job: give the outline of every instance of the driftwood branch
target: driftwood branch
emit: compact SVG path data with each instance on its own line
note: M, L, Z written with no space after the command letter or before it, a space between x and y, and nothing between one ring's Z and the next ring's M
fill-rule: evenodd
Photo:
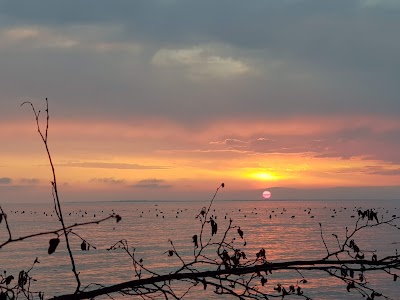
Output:
M389 268L400 268L400 262L397 257L395 260L389 262L365 260L344 260L340 261L334 260L315 260L293 261L278 263L269 263L255 266L232 269L210 271L198 272L195 273L191 272L162 275L148 278L129 281L113 285L107 287L103 287L93 291L82 292L78 294L70 294L52 298L52 299L57 300L84 299L90 299L95 297L120 291L129 288L135 288L161 282L169 282L175 280L191 279L196 281L201 282L202 278L216 278L223 275L239 275L282 270L341 270L343 265L352 265L352 271L362 271L383 270Z

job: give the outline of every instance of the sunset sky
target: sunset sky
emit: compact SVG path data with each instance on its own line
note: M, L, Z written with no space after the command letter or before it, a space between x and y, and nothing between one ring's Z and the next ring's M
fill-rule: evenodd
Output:
M218 197L225 199L261 199L263 190L271 189L272 199L331 198L400 198L400 0L256 0L252 1L214 0L72 1L30 1L0 0L0 201L9 202L48 201L51 197L51 173L44 148L37 133L34 116L28 106L20 107L21 102L30 101L39 109L45 110L45 98L49 97L50 113L49 143L56 167L62 201L109 200L208 200L222 181L227 186Z

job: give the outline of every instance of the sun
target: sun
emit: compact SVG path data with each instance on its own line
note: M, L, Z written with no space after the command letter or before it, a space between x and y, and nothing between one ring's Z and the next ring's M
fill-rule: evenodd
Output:
M264 199L267 199L271 197L272 195L270 191L264 191L263 194L262 193Z

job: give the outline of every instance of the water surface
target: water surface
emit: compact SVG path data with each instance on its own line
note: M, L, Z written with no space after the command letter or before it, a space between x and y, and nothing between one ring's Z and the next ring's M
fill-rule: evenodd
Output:
M172 248L168 240L172 240L177 250L185 261L190 261L193 253L192 235L200 233L200 221L195 218L208 202L125 202L69 203L63 204L64 216L67 224L89 221L107 216L114 212L122 215L122 221L117 225L114 220L97 225L92 225L76 229L75 232L97 247L88 251L80 251L81 239L71 235L71 242L77 266L83 286L93 283L105 285L136 279L132 264L128 255L121 250L108 251L108 247L125 238L136 251L137 258L142 258L146 267L160 274L166 274L177 269L181 264L176 256L169 257L165 252ZM218 233L212 240L219 241L230 220L243 230L246 246L237 234L237 243L243 243L242 249L250 259L263 247L266 251L268 261L275 262L295 260L320 259L326 255L326 250L322 241L319 223L321 223L328 247L332 250L337 250L337 244L332 234L336 234L342 242L346 233L346 225L350 230L354 227L357 208L367 209L375 208L381 216L388 218L397 212L397 201L220 201L216 200L209 213L217 217ZM27 270L37 256L40 262L31 273L37 281L32 284L32 290L44 291L47 298L56 295L74 292L75 283L63 238L55 254L47 255L48 239L55 236L43 236L9 245L0 250L1 267L16 278L20 270ZM14 237L47 230L60 227L51 204L2 204L7 213ZM312 299L362 299L356 292L347 293L345 284L323 273L306 271L302 273L309 282L302 288ZM392 242L400 242L398 230L388 226L381 226L356 235L354 238L361 249L377 252L380 257L394 254L398 245ZM400 285L380 272L366 279L378 287L379 291L395 299L399 299ZM296 283L302 277L295 271L285 271L271 274L265 288L271 291L278 282L286 286ZM186 299L222 299L217 295L199 286L187 295ZM7 233L3 221L1 225L0 236L1 240L7 240ZM207 223L205 236L209 238L211 229ZM178 292L184 289L183 285L174 285ZM127 297L113 295L115 299Z

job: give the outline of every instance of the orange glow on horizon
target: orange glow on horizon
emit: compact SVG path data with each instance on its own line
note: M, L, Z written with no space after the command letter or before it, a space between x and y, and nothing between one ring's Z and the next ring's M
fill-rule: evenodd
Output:
M234 190L263 189L270 186L307 187L398 185L400 177L396 172L400 165L388 164L381 160L358 155L344 160L339 157L318 155L326 148L299 148L291 151L278 143L290 133L299 139L294 142L293 147L307 139L313 141L333 131L341 130L353 119L349 118L323 120L316 118L300 120L238 121L228 120L224 123L220 121L195 128L188 128L173 122L154 119L130 124L87 121L50 123L49 144L53 157L59 182L68 184L76 189L119 191L124 190L128 193L134 189L136 193L149 193L149 189L135 189L136 184L144 180L157 180L164 192L195 190L208 190L213 183L222 181L231 182ZM0 178L11 177L13 186L33 185L46 187L51 179L51 173L43 146L32 121L6 125L12 129L0 132L0 140L4 145L0 151L4 163L0 164ZM381 120L363 117L358 119L358 123L364 125L374 119L376 132L400 126L389 120ZM274 141L268 141L269 134L274 134Z

